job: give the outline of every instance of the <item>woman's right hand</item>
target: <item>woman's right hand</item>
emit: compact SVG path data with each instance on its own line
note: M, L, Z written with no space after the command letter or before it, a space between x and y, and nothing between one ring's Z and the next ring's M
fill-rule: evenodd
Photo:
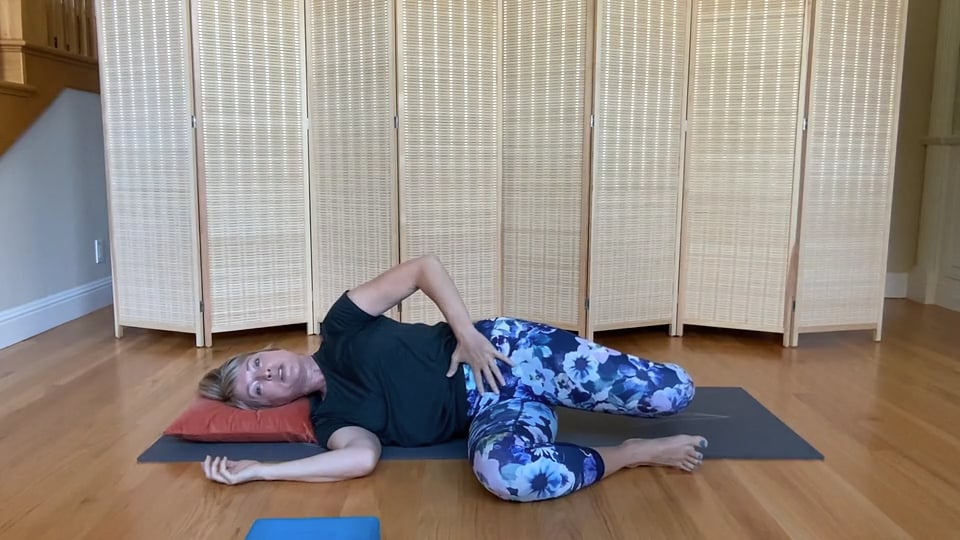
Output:
M513 362L505 355L498 351L488 339L471 325L464 334L457 334L457 346L451 358L450 366L446 374L448 378L453 376L461 363L470 365L478 391L482 394L485 392L484 385L484 380L490 388L490 392L499 393L498 382L502 387L506 383L496 360L501 360L511 367Z
M260 462L251 460L232 461L224 457L215 457L207 456L203 464L203 470L208 479L228 485L234 485L259 480L258 473Z

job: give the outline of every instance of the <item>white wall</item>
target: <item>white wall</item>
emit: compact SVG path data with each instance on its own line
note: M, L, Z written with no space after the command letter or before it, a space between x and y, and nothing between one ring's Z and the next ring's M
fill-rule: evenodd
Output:
M106 191L100 99L98 94L66 90L38 120L0 159L0 348L109 304L111 300ZM95 264L94 239L104 240L106 258L102 264Z
M960 108L960 28L960 0L941 0L930 120L917 257L917 266L911 274L909 282L909 297L918 301L937 304L960 312L960 123L954 124Z
M896 287L902 297L906 295L907 275L915 264L924 173L925 148L924 141L928 134L937 39L939 0L909 1L903 67L901 96L899 110L899 125L889 245L888 280L900 280Z

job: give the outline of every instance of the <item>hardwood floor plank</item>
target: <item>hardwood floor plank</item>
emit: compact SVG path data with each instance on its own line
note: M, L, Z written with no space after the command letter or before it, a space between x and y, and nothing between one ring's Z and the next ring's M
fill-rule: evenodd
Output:
M901 528L881 512L865 497L820 463L811 463L804 467L786 468L776 463L760 463L745 467L743 463L736 463L734 467L738 478L757 495L761 505L789 532L792 538L910 538Z

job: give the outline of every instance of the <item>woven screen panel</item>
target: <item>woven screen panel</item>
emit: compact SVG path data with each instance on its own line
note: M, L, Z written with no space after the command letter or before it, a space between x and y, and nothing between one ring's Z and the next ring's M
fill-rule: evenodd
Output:
M376 276L396 263L396 149L393 132L394 109L392 51L394 47L390 3L382 0L310 0L311 4L308 52L308 82L311 126L310 133L311 186L316 316L321 320L330 306L345 291Z
M583 114L587 12L585 0L506 0L503 5L502 114L503 293L504 315L577 327L582 310L580 283L583 196Z
M677 277L676 250L678 238L677 214L678 210L683 71L686 52L687 0L648 2L636 0L603 0L599 4L595 110L590 291L592 320L598 326L638 325L670 322L674 311L674 289Z
M816 7L806 164L803 188L797 318L798 327L870 324L878 322L885 276L886 231L890 220L891 155L896 135L894 128L899 105L896 98L900 77L898 63L902 50L903 0L818 0Z
M101 0L99 30L104 55L100 58L101 88L110 197L117 319L120 325L163 328L193 332L196 328L198 304L196 274L198 263L194 146L191 125L191 95L186 13L182 0Z
M689 93L683 236L682 323L783 332L793 190L804 6L804 0L703 0L697 2L694 17L693 65Z
M198 0L197 24L204 177L206 201L210 304L214 332L308 321L308 275L304 133L305 103L301 96L303 89L303 5L293 0Z
M498 198L498 3L492 0L403 0L399 3L400 151L401 253L404 260L428 254L439 256L457 286L473 319L498 315L497 284L500 264ZM430 322L441 320L442 314L424 294L418 293L403 304L403 321Z

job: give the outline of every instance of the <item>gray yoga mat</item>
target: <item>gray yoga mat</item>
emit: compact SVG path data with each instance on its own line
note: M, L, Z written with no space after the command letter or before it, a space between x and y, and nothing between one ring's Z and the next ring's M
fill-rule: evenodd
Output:
M704 454L705 459L739 459L818 460L824 458L819 452L769 411L741 387L700 387L689 408L676 416L654 419L643 419L557 408L559 423L558 441L575 443L585 446L603 446L616 445L628 438L651 438L682 434L701 435L708 439L709 445ZM203 461L206 455L227 457L234 460L285 461L312 456L325 451L317 445L301 443L203 443L187 441L175 437L163 436L138 458L138 462L180 462ZM461 439L434 446L412 448L384 447L382 458L388 460L466 459L466 442Z

